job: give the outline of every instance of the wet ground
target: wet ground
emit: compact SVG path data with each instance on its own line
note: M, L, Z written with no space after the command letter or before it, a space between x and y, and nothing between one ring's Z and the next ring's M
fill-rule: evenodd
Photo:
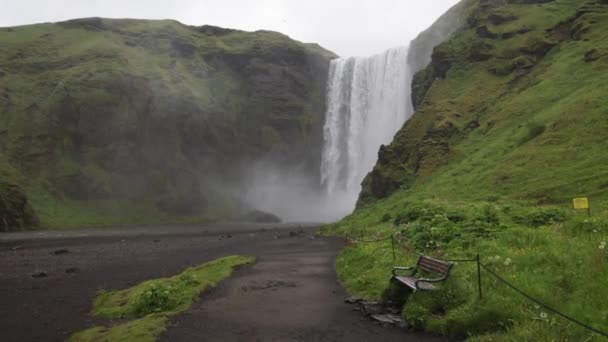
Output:
M184 269L222 256L238 254L257 256L256 265L236 271L233 276L206 294L185 313L173 318L160 340L167 341L435 341L439 339L423 335L409 334L398 329L383 327L364 317L343 302L347 295L337 281L333 266L335 257L344 244L341 240L314 237L315 226L285 225L226 224L220 225L167 226L43 233L0 234L0 341L64 341L74 332L94 326L99 322L90 316L91 304L98 289L115 289L128 287L148 279L174 275Z

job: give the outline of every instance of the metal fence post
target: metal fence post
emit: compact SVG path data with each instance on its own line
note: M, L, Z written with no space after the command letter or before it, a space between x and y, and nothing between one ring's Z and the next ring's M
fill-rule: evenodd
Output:
M393 263L394 265L396 260L395 253L395 246L394 235L391 235L392 254L393 259Z
M477 263L478 281L479 299L482 299L482 290L481 275L481 271L480 256L478 253L476 259Z

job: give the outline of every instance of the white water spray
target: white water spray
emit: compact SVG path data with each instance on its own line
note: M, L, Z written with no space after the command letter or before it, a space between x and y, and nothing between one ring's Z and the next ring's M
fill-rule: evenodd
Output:
M354 57L332 61L328 80L326 120L324 130L324 144L321 169L321 181L328 203L334 208L336 216L341 217L351 212L354 208L361 189L361 183L364 178L373 168L377 161L378 151L381 145L390 143L398 131L413 113L411 98L411 85L413 74L408 66L408 48L402 47L388 50L381 54L365 58Z

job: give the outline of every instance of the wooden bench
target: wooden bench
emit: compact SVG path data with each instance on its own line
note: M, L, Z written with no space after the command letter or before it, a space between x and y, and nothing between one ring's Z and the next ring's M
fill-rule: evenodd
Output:
M392 278L414 290L414 292L419 291L430 291L437 290L437 287L433 283L445 281L448 277L453 265L452 263L435 259L425 256L420 256L417 262L416 266L408 267L394 267L392 272L393 276ZM415 277L419 270L430 275L432 278ZM399 271L409 271L411 272L408 276L403 276L398 274Z

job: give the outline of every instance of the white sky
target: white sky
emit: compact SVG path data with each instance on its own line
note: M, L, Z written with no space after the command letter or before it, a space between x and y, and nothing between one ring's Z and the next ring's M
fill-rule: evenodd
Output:
M152 0L0 0L0 27L13 26L44 22L52 22L92 16L115 18L174 19L189 25L202 25L207 24L250 31L264 29L282 32L295 39L306 42L316 42L342 56L358 55L362 56L374 54L395 46L406 45L420 32L429 26L459 0L174 0L170 1Z

